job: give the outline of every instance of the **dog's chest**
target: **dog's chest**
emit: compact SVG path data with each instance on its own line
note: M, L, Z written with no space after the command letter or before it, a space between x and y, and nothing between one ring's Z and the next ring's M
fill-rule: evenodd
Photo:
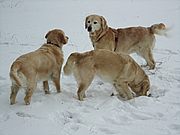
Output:
M92 42L93 44L93 46L95 50L98 49L104 49L112 51L114 51L115 46L115 42L112 40L104 39L100 39L100 40L96 42Z

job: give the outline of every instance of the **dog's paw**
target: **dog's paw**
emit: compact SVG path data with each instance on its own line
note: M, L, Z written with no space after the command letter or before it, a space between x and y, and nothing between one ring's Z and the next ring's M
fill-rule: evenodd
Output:
M25 102L25 105L30 105L30 104L29 100L28 102Z
M61 93L61 90L57 90L57 93Z
M152 93L151 95L150 91L147 91L146 95L149 97L152 97Z
M50 94L50 91L45 91L45 94Z
M16 103L14 102L10 102L10 105L14 105Z

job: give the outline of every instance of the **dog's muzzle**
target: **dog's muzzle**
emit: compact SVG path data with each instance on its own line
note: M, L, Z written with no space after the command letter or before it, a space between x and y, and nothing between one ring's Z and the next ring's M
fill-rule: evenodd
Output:
M87 30L89 31L87 32L91 32L92 31L92 27L90 25Z

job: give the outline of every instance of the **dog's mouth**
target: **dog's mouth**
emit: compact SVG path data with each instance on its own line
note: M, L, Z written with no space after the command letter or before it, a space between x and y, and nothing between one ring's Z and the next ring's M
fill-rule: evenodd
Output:
M97 34L94 32L89 32L90 36L95 36Z

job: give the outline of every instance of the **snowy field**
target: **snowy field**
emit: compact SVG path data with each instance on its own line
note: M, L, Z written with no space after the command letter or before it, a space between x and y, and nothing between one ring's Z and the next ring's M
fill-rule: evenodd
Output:
M0 135L180 135L180 0L0 0ZM63 49L65 58L65 62L69 54L75 51L81 52L93 49L87 32L84 28L84 20L87 15L96 13L104 16L108 22L108 25L115 28L119 27L140 26L149 26L153 24L163 22L172 29L168 31L169 37L156 36L156 45L153 52L157 65L156 70L150 71L145 69L150 78L151 84L151 89L152 97L139 97L129 101L125 101L119 100L116 96L112 97L109 95L115 90L110 84L102 83L97 77L92 83L87 92L87 98L82 102L78 101L76 92L77 88L74 78L62 75L62 93L57 94L54 85L50 83L51 95L45 95L42 89L42 84L38 84L38 89L34 92L30 106L24 105L24 89L18 93L16 105L9 105L9 99L11 82L9 78L9 68L13 61L19 56L23 54L34 50L40 47L45 41L44 35L53 28L58 28L63 29L70 39L67 45ZM145 64L144 60L135 54L132 54L133 58L140 64Z

